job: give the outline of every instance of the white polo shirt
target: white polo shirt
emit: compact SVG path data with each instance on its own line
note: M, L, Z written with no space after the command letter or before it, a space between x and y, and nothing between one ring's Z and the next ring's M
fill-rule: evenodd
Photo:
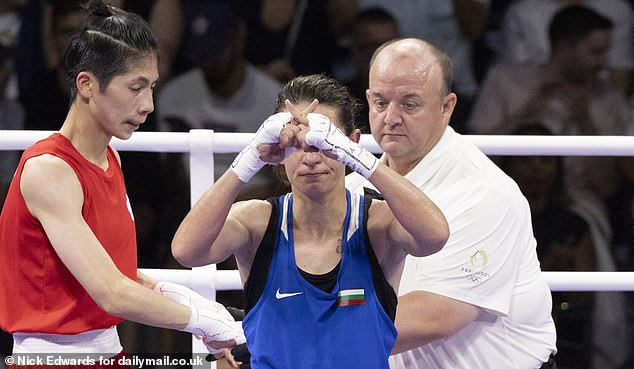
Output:
M450 236L444 248L438 253L425 257L408 256L399 289L399 296L419 289L459 300L480 307L482 311L475 321L450 338L437 340L416 349L390 357L391 369L401 368L518 369L539 368L555 351L556 333L551 314L552 301L549 288L541 272L536 252L528 203L515 183L469 141L448 127L440 141L432 151L405 177L422 189L443 212L449 224ZM353 191L362 192L364 187L374 187L354 172L346 178L346 186Z

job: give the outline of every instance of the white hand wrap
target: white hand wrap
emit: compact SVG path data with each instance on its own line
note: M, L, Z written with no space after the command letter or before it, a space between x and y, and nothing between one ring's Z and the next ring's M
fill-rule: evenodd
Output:
M167 282L158 282L154 288L154 291L174 301L187 306L191 309L192 313L189 321L187 325L183 330L201 337L207 348L213 355L221 352L223 348L216 348L212 346L214 342L227 342L233 340L238 345L246 342L246 340L240 322L236 322L229 312L225 308L222 304L216 302L205 298L194 291L184 286Z
M242 182L246 183L267 163L260 159L260 155L258 149L258 145L265 144L279 143L279 136L284 125L290 122L292 118L291 112L281 112L272 115L264 121L256 133L254 138L236 157L230 167L236 174Z
M226 343L231 341L236 342L230 346L238 345L247 342L240 323L233 320L226 320L224 314L228 312L219 304L222 308L222 312L212 306L207 305L203 306L193 303L190 307L192 311L192 315L188 324L183 330L201 337L207 348L210 353L215 354L222 352L222 349L227 347Z
M379 165L379 160L371 153L355 142L351 140L336 127L325 115L314 113L307 114L310 130L306 135L306 143L312 146L318 147L321 151L335 155L338 161L343 163L356 172L360 174L367 179Z

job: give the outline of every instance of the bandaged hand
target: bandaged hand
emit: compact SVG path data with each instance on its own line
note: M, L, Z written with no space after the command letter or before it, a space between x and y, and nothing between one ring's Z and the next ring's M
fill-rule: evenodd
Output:
M209 352L218 358L222 357L223 349L230 348L245 343L246 339L242 329L241 322L226 319L224 312L221 312L213 306L207 305L202 306L194 303L190 306L192 311L192 315L188 324L183 331L188 332L200 337Z
M284 147L280 147L280 133L286 124L290 122L292 118L291 114L287 112L281 112L272 115L264 121L256 133L253 139L236 157L231 165L231 168L241 181L246 183L267 163L275 164L281 162L286 155Z
M184 286L167 282L158 282L154 288L154 291L176 302L190 307L192 313L187 326L182 330L200 337L210 353L217 355L222 353L222 349L232 347L246 342L246 340L240 322L236 322L232 316L222 304L216 302L205 298L194 291Z
M324 115L316 113L309 113L307 116L310 129L306 136L305 140L307 144L318 148L327 155L345 164L351 169L365 177L367 180L379 164L379 160L371 153L345 135Z

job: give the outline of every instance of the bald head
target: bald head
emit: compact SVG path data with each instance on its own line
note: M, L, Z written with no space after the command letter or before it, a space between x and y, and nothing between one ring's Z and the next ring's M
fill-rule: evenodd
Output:
M366 97L370 106L369 117L371 133L386 155L391 168L404 175L410 171L439 141L447 127L457 101L456 95L450 92L451 80L451 63L445 53L429 43L418 39L409 38L388 42L376 50L371 62L369 76L369 87L366 91Z
M432 77L439 73L439 77L441 80L440 93L442 97L451 91L452 77L452 64L450 59L447 54L432 44L420 39L412 38L406 38L389 41L380 46L374 53L371 59L370 66L370 84L372 79L372 75L384 75L388 72L390 75L399 76L413 75L427 82Z

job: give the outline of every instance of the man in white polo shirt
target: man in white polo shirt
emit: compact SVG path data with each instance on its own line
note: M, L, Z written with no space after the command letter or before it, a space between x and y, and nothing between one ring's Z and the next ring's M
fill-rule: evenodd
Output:
M418 39L403 39L383 45L376 51L371 63L367 96L370 108L369 120L373 136L385 153L381 160L420 187L442 210L450 226L450 237L444 249L429 257L407 257L400 285L396 324L399 334L391 361L391 368L416 368L523 369L556 368L554 361L556 334L551 314L552 301L549 288L541 273L531 226L529 205L515 183L471 143L448 126L457 98L449 89L451 85L451 62L446 54L430 44ZM361 177L351 173L346 180L348 188L360 192L370 185Z

